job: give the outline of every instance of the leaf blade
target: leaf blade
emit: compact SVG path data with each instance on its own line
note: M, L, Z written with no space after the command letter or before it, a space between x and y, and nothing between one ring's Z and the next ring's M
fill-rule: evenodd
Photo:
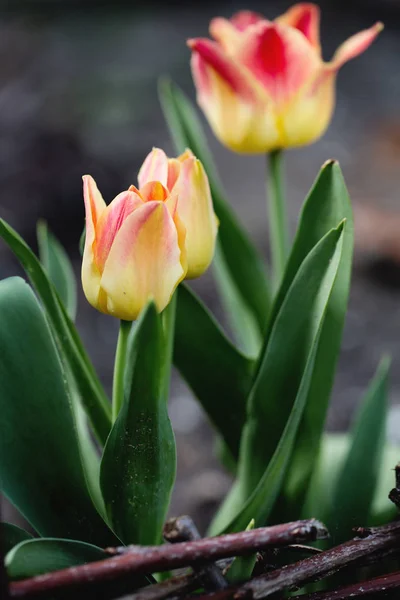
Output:
M245 419L246 399L251 386L255 363L240 353L226 337L204 305L187 286L181 285L178 289L177 310L175 330L174 355L174 363L200 401L205 411L225 442L234 458L238 456L241 432Z
M96 434L100 442L104 443L108 435L111 424L111 407L90 360L85 351L75 327L69 318L64 307L60 301L55 290L38 259L22 238L4 220L0 218L0 235L13 252L23 267L45 309L57 341L60 352L74 376L81 397L85 403L85 409L90 419Z
M47 321L30 287L20 277L0 281L0 346L2 350L0 358L0 397L2 418L0 422L0 482L3 492L41 535L55 534L61 537L78 537L99 543L111 543L115 539L95 509L87 488L85 475L82 466L72 403L66 388L66 380Z
M165 394L164 340L161 319L152 303L143 311L133 332L130 349L129 368L126 375L126 383L127 393L122 407L111 431L104 450L101 466L100 482L108 516L114 530L123 542L148 545L160 543L162 536L162 529L169 503L172 487L175 479L176 461L174 437L168 415Z

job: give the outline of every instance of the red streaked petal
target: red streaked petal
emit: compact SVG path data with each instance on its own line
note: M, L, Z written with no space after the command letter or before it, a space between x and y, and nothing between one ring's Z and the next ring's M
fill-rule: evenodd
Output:
M282 15L275 20L278 23L292 27L302 32L309 41L316 49L320 50L320 39L319 35L320 25L320 9L316 4L310 3L299 3L290 8L287 12Z
M248 10L243 10L233 15L230 21L235 28L240 31L245 31L249 27L261 21L265 20L263 16L258 13Z
M107 312L121 319L134 320L149 300L153 298L159 311L163 310L170 300L176 287L185 275L185 269L182 265L178 231L173 219L164 203L160 202L147 202L136 210L125 220L116 237L108 257L101 280L101 286L107 298Z
M143 204L141 198L134 192L129 190L119 194L103 212L97 226L97 234L95 248L95 254L96 262L99 268L100 272L102 272L110 250L116 235L126 219L133 211Z
M169 197L169 192L167 188L159 181L148 181L140 190L141 197L146 201L164 201Z
M86 218L86 232L85 245L91 245L95 239L97 224L101 215L106 208L106 205L94 179L89 175L85 175L83 178L83 190Z
M191 65L193 76L197 90L197 101L204 112L217 138L226 146L232 150L243 153L258 153L279 147L280 136L276 124L272 103L262 88L256 101L247 99L234 91L230 85L196 52L192 55Z
M94 249L96 244L97 232L97 226L102 214L106 209L106 205L101 195L93 178L89 175L83 176L83 192L85 205L86 221L86 232L81 274L83 290L87 299L92 306L97 307L100 289L100 273L95 261Z
M138 182L140 190L148 181L160 181L163 185L167 185L168 171L168 159L164 151L158 148L153 148L153 150L149 153L140 169L138 176Z
M251 74L247 73L237 62L231 58L220 48L218 44L208 39L197 38L188 41L189 46L193 52L193 56L199 55L202 60L192 65L198 91L206 94L208 90L209 80L202 66L204 63L210 66L226 83L232 90L236 94L242 97L242 99L248 102L256 102L259 98L259 93L257 90L257 83L252 80Z
M368 48L376 38L383 28L383 23L378 22L370 28L362 31L352 36L339 47L335 53L332 60L329 64L336 69L338 69L348 61L356 57L368 49Z
M272 99L278 104L285 103L289 101L313 78L321 63L320 58L306 38L296 29L281 25L262 22L240 37L240 42L236 48L234 58L250 70L252 74L264 87Z
M212 19L209 29L211 37L212 37L222 46L224 50L228 52L232 49L232 51L237 41L238 36L242 33L227 19L219 17Z

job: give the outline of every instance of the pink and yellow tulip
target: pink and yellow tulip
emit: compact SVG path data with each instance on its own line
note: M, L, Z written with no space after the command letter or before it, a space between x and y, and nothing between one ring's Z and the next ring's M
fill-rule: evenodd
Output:
M217 222L213 209L208 180L202 165L189 150L177 158L169 159L161 149L153 149L141 167L138 178L138 188L134 186L121 193L107 206L104 201L93 178L89 175L83 176L86 219L86 236L82 268L82 280L84 292L89 303L102 312L126 320L134 320L149 300L153 299L159 311L163 310L169 302L176 287L185 278L198 277L209 267L213 256L217 231Z
M218 139L231 150L244 153L260 153L276 149L300 146L313 142L324 133L331 119L335 103L335 79L341 66L367 49L383 27L380 23L351 37L338 48L330 62L323 62L319 38L319 7L310 3L302 3L294 6L272 22L251 11L240 12L230 19L216 18L211 21L210 32L215 41L200 38L189 40L188 44L192 50L192 70L197 92L198 101Z

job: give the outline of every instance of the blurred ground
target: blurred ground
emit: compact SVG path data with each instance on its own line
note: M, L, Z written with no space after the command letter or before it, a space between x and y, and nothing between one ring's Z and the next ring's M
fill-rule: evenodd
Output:
M272 17L285 10L291 2L222 2L160 6L148 3L90 2L38 2L32 1L3 3L0 22L0 194L1 214L34 246L36 220L43 216L70 253L78 272L81 264L77 248L83 222L81 174L92 173L107 200L132 183L145 154L155 145L171 151L171 146L158 104L156 89L158 75L168 74L194 98L185 38L206 35L209 19L216 15L230 16L236 9L252 8ZM332 429L346 429L354 410L383 352L393 355L391 399L395 405L400 399L400 77L398 66L400 51L400 6L391 0L320 2L323 12L322 36L325 58L329 58L338 44L351 34L379 19L386 20L386 30L369 51L343 69L338 80L338 105L332 125L322 140L309 148L288 153L287 168L291 230L295 229L299 208L322 163L330 157L340 160L356 209L358 240L350 305L328 426ZM183 383L175 376L170 410L178 440L179 474L172 511L195 513L203 525L230 482L219 470L213 456L211 431ZM236 211L266 255L267 244L264 191L264 158L238 157L224 149L209 135L224 182ZM77 324L104 383L110 389L117 323L91 309L81 295ZM219 316L220 310L210 275L196 282L196 289ZM0 277L20 272L7 249L0 244Z

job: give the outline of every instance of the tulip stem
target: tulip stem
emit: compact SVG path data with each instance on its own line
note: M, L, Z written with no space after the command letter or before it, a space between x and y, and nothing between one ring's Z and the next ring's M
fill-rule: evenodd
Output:
M283 188L282 165L282 150L275 150L270 152L268 156L269 166L269 179L268 192L269 200L268 204L269 216L269 228L271 255L273 275L276 289L281 281L284 271L288 254L289 241L287 217L284 193Z
M125 371L127 355L128 340L132 325L132 321L127 321L121 320L114 366L112 403L112 419L114 423L124 402L125 375Z

